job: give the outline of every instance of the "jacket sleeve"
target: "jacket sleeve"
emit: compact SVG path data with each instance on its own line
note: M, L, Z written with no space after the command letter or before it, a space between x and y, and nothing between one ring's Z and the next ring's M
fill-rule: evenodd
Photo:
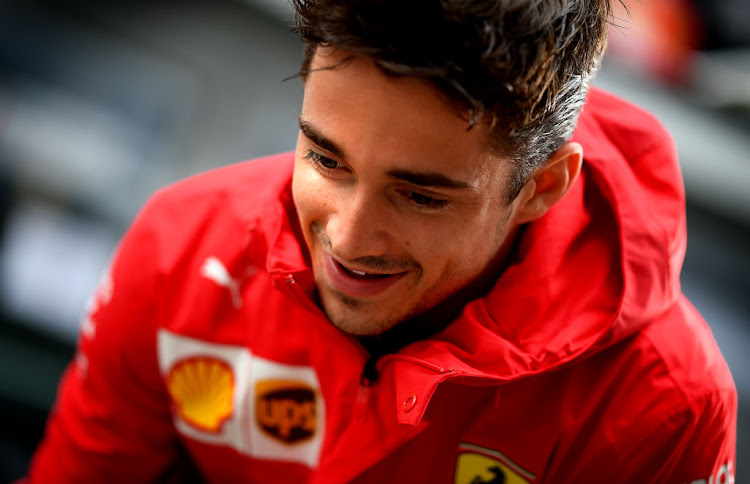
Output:
M147 206L123 239L110 268L89 303L81 325L77 354L61 378L55 405L49 417L44 437L33 458L25 482L34 483L131 482L164 482L175 466L179 452L169 408L169 401L159 374L156 350L156 322L158 318L159 261L158 219Z

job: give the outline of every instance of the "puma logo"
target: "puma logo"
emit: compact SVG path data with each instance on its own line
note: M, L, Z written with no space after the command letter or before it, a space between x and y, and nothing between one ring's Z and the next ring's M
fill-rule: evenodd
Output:
M240 282L232 277L222 262L214 256L209 256L204 262L201 268L201 275L206 278L214 282L219 286L227 288L231 294L232 303L235 308L241 308L243 304L240 292Z

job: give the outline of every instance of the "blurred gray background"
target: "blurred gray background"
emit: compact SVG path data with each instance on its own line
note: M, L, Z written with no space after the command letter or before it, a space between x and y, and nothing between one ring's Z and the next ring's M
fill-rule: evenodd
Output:
M0 416L0 483L20 477L42 432L60 374L73 353L81 313L118 240L141 205L155 189L189 175L232 162L293 149L302 87L298 79L282 80L296 74L301 56L301 43L289 30L293 18L285 0L220 0L201 2L51 2L37 1L0 1ZM622 11L596 83L654 112L671 131L677 142L688 195L688 251L682 277L683 289L709 322L735 378L740 397L736 483L750 478L750 141L750 3L743 0L667 0L633 5L630 17Z

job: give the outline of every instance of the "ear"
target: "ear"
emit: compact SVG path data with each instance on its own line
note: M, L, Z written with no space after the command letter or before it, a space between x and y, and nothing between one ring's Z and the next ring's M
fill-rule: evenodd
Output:
M564 196L580 173L583 157L583 150L581 144L574 142L568 142L562 146L542 165L534 171L516 199L517 207L514 218L515 223L520 224L532 221L540 217Z

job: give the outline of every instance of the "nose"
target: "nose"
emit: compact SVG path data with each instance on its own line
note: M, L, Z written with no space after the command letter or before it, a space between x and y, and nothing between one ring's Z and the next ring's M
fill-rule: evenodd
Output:
M333 253L344 260L353 260L359 257L368 256L382 256L387 254L391 238L387 230L387 208L384 202L380 200L377 193L363 189L356 188L348 195L337 200L336 209L329 219L326 225L326 232L330 240Z

